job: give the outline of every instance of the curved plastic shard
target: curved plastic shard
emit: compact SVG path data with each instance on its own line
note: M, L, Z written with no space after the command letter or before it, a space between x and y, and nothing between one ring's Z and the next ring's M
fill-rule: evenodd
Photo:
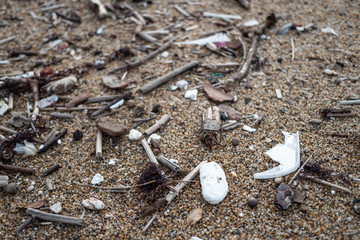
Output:
M287 175L293 172L299 168L300 164L300 150L299 135L299 131L295 134L283 131L283 133L285 136L285 144L279 144L274 147L266 152L267 155L275 161L281 164L276 167L266 171L259 173L254 174L254 179L265 179L274 178Z

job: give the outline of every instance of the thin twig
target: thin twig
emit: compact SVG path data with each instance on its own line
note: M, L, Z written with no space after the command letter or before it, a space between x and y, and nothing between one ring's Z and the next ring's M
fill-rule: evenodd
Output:
M292 182L297 176L304 167L306 165L313 155L312 153L304 163L298 170L289 182L288 184L289 186Z
M83 221L83 219L79 218L62 215L56 214L47 213L37 209L29 208L25 212L35 218L38 218L42 220L53 222L58 222L73 225L82 225Z
M66 128L64 129L54 138L50 141L45 144L44 147L38 150L38 153L40 153L44 152L50 147L54 144L60 139L66 135L68 129Z
M100 129L97 130L96 139L96 156L98 157L102 157L102 141L103 135Z
M295 55L295 47L293 38L291 36L290 41L291 39L292 52L292 56L291 61L294 61Z

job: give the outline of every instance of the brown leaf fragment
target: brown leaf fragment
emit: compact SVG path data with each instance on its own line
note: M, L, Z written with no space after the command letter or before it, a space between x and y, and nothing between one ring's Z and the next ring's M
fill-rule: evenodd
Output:
M75 97L71 100L65 105L68 109L69 108L76 106L76 105L85 101L92 96L90 95L92 94L86 93L82 94L81 94Z
M204 86L204 90L209 98L214 101L217 102L224 102L228 101L232 102L234 97L214 87L210 84L209 83L205 83Z
M289 208L291 206L294 195L294 191L291 188L291 187L283 183L278 187L274 203L278 208L279 208L284 210Z
M304 201L305 199L305 195L300 191L296 189L293 190L294 192L293 200L291 200L295 203L299 203L302 204L306 201Z
M127 129L124 125L117 123L115 119L108 117L100 117L97 122L97 127L104 133L105 133L110 136L119 136L124 134L127 130Z
M38 209L45 205L47 202L48 201L43 200L40 200L36 201L24 207L24 208L28 209L26 208L31 208Z
M240 112L233 108L224 104L220 104L219 107L219 109L220 113L224 113L227 114L228 118L234 120L240 121L242 118L242 114Z
M106 75L102 77L102 81L104 85L110 88L115 89L119 89L127 87L129 84L129 82L127 82L120 80L117 76L113 75Z
M231 49L234 50L242 49L242 44L240 40L233 40L231 41L226 43L226 46Z
M192 225L199 221L202 217L202 208L198 208L191 210L188 215L187 218L187 223L188 225Z

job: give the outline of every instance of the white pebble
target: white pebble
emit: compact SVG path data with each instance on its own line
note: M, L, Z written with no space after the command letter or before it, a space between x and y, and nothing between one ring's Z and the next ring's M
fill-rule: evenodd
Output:
M283 178L281 177L276 177L274 180L275 183L278 184L279 184L283 182Z
M61 203L59 202L56 203L50 206L50 210L57 214L58 212L59 214L62 210Z
M41 189L38 193L38 195L42 195L43 193L43 191Z
M176 86L181 89L184 90L186 90L187 89L189 84L188 83L186 80L180 80L176 82Z
M117 161L119 160L115 158L111 158L109 161L109 165L115 165L116 161Z
M33 185L29 186L26 190L28 192L30 192L34 190L34 186Z
M110 109L113 109L118 108L123 105L124 101L124 99L121 99L121 100L114 104L110 106Z
M161 138L161 136L157 134L151 134L148 139L147 141L149 145L150 143L151 145L151 141L154 140L160 140Z
M331 190L331 194L334 195L335 194L335 190Z
M87 199L82 201L82 205L86 208L92 210L102 210L105 206L105 204L100 200L93 198L89 198L91 199Z
M186 91L185 95L184 97L188 99L194 100L198 100L197 99L198 90L197 89L194 89Z
M347 220L350 221L353 219L350 217L348 217Z
M4 115L7 111L9 108L7 104L6 103L2 103L4 104L0 107L0 116L4 116Z
M244 125L243 128L243 130L250 132L256 132L256 129L246 125Z
M93 178L91 182L93 184L98 184L104 181L104 178L101 174L97 173Z
M225 174L223 170L220 165L214 162L210 162L202 165L200 169L200 180L202 191L202 195L207 202L211 204L216 204L221 202L226 196L228 192L228 185Z
M162 57L167 58L169 56L169 52L168 51L164 51L161 55Z
M60 145L62 141L60 140L62 139L58 139L57 142L58 145Z
M243 24L244 27L249 27L259 25L259 23L256 19L252 19L248 21Z
M143 134L135 129L131 129L128 136L129 140L139 140L141 137L142 135Z

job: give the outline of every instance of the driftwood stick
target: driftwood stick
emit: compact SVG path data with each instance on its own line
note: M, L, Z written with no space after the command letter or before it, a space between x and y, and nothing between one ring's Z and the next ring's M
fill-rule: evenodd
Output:
M53 222L58 222L73 225L78 225L78 226L82 225L83 221L83 219L74 217L56 214L47 213L40 210L35 209L31 208L26 209L26 213L30 215L34 218L38 218L42 220Z
M4 126L0 126L0 131L2 131L12 134L17 134L17 131L11 129Z
M157 40L157 39L144 32L141 31L137 33L138 36L144 40L152 43L160 47L161 45Z
M130 6L130 5L125 2L123 5L125 7L129 9L136 18L140 21L142 25L146 25L146 21L145 20L140 13L135 10L134 9L134 8Z
M207 162L208 161L203 161L187 175L183 178L181 182L180 182L175 186L174 191L172 191L168 194L167 194L165 198L168 203L169 204L178 194L189 182L191 180L197 175L200 170L201 166Z
M147 139L143 139L141 142L142 145L151 163L152 162L156 164L159 165L159 164L149 145L146 140Z
M184 9L177 5L174 5L174 7L178 12L182 14L186 17L190 17L190 14L184 10Z
M93 97L87 99L86 103L95 103L100 102L111 101L117 98L120 95L111 95L109 96Z
M170 161L163 156L159 156L155 158L159 161L159 162L167 167L173 171L179 171L181 170L180 166L179 166L176 164Z
M359 105L360 104L360 100L349 100L347 101L342 101L341 100L340 105Z
M243 65L239 68L237 72L234 76L234 80L242 80L247 74L249 70L251 63L251 61L256 52L259 38L260 38L260 35L264 34L267 29L273 26L276 22L276 18L274 14L269 15L266 20L264 25L260 31L255 32L255 33L252 40L251 46L247 55L246 60Z
M6 164L0 163L0 169L4 169L18 172L26 174L34 174L35 172L35 170L33 169L20 167L12 165L8 165Z
M168 205L178 194L189 182L191 180L198 174L202 165L208 161L203 161L194 169L187 175L185 176L181 182L180 182L175 186L174 191L169 192L166 196L165 198L167 202ZM143 232L145 232L151 225L156 217L157 214L154 214L153 216L147 223L143 229Z
M42 178L47 176L53 173L61 168L62 167L58 164L57 164L53 166L41 174L41 176Z
M8 105L9 109L13 109L14 107L14 95L15 94L11 93L10 92Z
M97 130L96 139L96 156L98 157L102 157L102 144L103 134L100 129Z
M59 118L72 118L76 117L72 114L66 113L55 112L54 112L50 113L51 118L52 117Z
M159 214L154 214L144 227L142 230L142 232L146 232L151 225L157 217L158 215Z
M152 81L149 83L140 88L140 91L144 94L149 92L153 90L163 84L167 82L171 79L185 72L190 70L195 67L197 67L199 63L196 61L194 61L190 63L173 71L169 73L164 76Z
M225 124L221 127L222 131L228 131L230 130L241 126L240 123L236 122L233 122Z
M19 233L29 225L33 219L32 217L28 217L30 218L26 219L26 221L24 221L22 225L18 228L17 227L16 233Z
M63 107L55 107L43 108L40 110L45 111L75 111L92 110L98 110L102 108L102 107L98 106L100 107L73 107L69 108Z
M93 118L99 115L105 111L111 107L109 106L111 106L123 99L125 100L129 99L132 95L131 91L126 91L128 92L125 92L121 95L120 95L111 102L102 107L98 110L93 113L92 113L91 117Z
M292 182L297 176L304 167L306 165L313 155L312 153L304 163L298 170L289 182L288 184L289 186Z
M320 184L327 186L329 186L338 190L343 191L347 193L352 194L351 190L347 188L331 183L317 178L312 176L305 176L305 179L309 179Z
M38 80L32 80L31 79L30 84L33 90L34 98L34 104L32 118L31 116L32 121L35 121L37 118L39 114L39 96L39 84Z
M145 63L146 62L150 60L167 49L171 46L172 46L173 42L177 37L170 39L169 42L168 42L160 47L156 50L142 59L139 60L132 63L129 63L122 66L118 68L116 68L109 72L108 74L113 74L119 71L130 68L134 68Z
M170 117L168 114L164 114L166 115L163 115L159 121L158 121L152 126L145 131L146 136L147 135L150 135L158 130L168 121L169 121Z
M66 128L64 129L55 137L49 141L45 144L44 143L44 147L38 150L38 153L40 153L44 152L50 147L54 144L60 139L66 135L68 129Z

